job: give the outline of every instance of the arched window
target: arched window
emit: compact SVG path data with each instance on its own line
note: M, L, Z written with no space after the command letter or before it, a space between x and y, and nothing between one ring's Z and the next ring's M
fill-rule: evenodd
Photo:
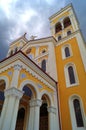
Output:
M64 26L64 28L65 28L71 25L71 22L69 17L68 17L66 18L65 18L63 22Z
M61 35L59 36L58 37L58 41L62 40L61 39Z
M74 109L75 113L76 123L77 123L77 127L83 127L84 125L81 111L80 103L78 99L74 99L73 102Z
M46 71L46 60L43 60L41 64L41 69L42 67L43 71Z
M68 69L68 71L70 83L71 84L75 83L75 79L73 67L71 66L69 66Z
M71 33L71 31L67 31L67 35L70 35Z
M60 22L56 24L55 27L55 33L57 33L62 30L62 26Z
M65 57L69 57L70 56L70 52L69 47L65 47L65 51L64 49L65 53Z

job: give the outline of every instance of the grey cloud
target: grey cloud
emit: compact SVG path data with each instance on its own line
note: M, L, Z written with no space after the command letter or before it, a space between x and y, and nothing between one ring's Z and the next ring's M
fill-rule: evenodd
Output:
M86 26L85 28L86 19L84 16L82 19L82 17L85 11L86 13L86 7L85 9L86 2L84 2L80 0L78 0L78 2L74 0L61 0L63 1L58 0L54 0L52 4L50 4L45 0L17 0L17 2L12 4L10 7L10 14L8 18L6 14L3 10L0 9L0 49L5 51L1 51L0 54L0 59L4 58L7 52L8 48L8 44L12 41L20 36L26 32L27 32L28 38L32 35L37 35L38 37L38 38L47 36L51 35L50 32L49 18L52 14L56 12L60 9L65 6L69 3L72 2L77 15L80 22L80 26L81 26L83 33L84 31L84 37L86 34ZM30 15L30 9L34 10L37 13L33 15L28 20L23 23L23 21L21 21L21 16L26 12L24 11L28 11L28 15Z

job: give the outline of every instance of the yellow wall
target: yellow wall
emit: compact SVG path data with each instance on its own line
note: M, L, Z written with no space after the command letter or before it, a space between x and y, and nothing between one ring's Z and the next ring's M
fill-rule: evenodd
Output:
M72 130L71 125L70 113L69 108L69 97L73 95L73 94L77 94L78 95L82 98L85 110L86 113L86 106L84 96L85 98L86 94L84 90L86 89L86 85L85 87L86 81L86 75L84 69L84 68L81 57L78 45L76 38L72 38L72 39L67 41L60 45L56 47L55 52L56 50L56 60L58 75L58 86L60 98L60 110L61 114L62 126L62 130ZM65 77L64 72L64 67L67 63L71 63L71 62L75 64L77 71L79 81L79 85L70 87L67 88L66 85ZM72 51L73 55L70 57L66 59L62 59L62 52L61 50L63 45L67 45L65 44L70 44L71 46Z

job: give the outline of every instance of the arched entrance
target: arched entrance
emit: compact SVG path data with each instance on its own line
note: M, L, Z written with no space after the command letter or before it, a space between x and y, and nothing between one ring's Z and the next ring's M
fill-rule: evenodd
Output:
M17 121L16 130L23 130L24 123L25 113L25 109L24 108L20 108L18 112Z
M0 116L1 114L1 113L4 101L5 97L4 99L4 91L6 84L4 80L0 80Z
M24 94L20 101L19 108L20 108L18 112L16 125L16 129L14 130L26 130L27 126L27 123L26 123L28 119L29 111L29 102L33 96L33 93L31 89L30 90L31 86L32 85L28 85L28 84L24 86L22 90L24 91Z
M47 107L48 109L47 97L48 96L44 95L42 97L43 102L41 107L40 108L40 125L39 130L48 130L49 129L48 126L48 114Z

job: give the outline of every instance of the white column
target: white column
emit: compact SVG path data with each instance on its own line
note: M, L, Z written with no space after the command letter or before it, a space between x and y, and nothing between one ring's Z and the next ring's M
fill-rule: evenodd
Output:
M28 129L26 130L39 130L39 118L40 114L39 116L40 112L40 107L42 103L42 100L36 99L35 100L31 100L30 103L30 113L29 118Z
M6 114L6 110L8 103L8 96L7 99L6 97L3 105L3 108L1 113L0 122L0 130L1 130L3 122L4 122L4 118Z
M23 94L23 92L13 87L12 88L5 90L5 100L9 101L7 103L7 105L4 110L4 107L5 105L3 106L1 118L2 120L1 121L2 123L0 127L0 130L15 130L16 121L17 117L18 108L19 104L19 101ZM6 102L4 103L6 104Z
M48 107L48 114L49 126L49 130L61 130L59 128L59 124L57 115L56 108L52 107Z
M17 87L18 85L18 80L20 71L22 67L21 66L17 64L17 65L14 66L14 70L12 79L11 83L11 87Z
M66 35L64 29L63 19L59 22L61 22L62 28L62 37L63 39Z

